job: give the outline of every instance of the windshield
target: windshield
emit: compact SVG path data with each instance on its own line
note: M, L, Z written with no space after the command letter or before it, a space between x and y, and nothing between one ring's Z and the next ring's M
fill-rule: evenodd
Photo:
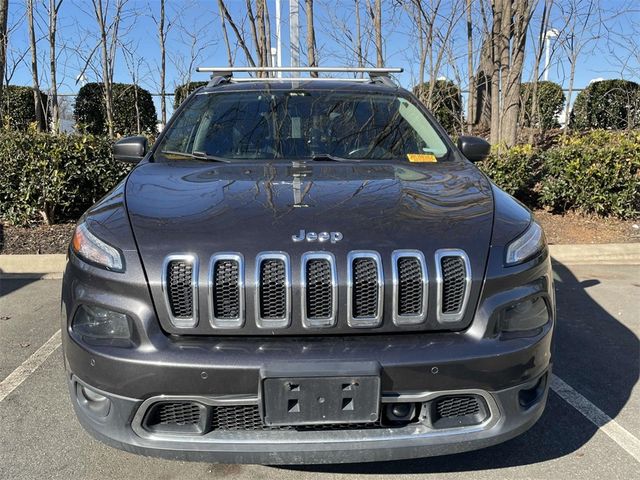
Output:
M378 160L391 159L407 159L407 155L424 154L440 158L448 154L446 146L429 121L415 105L405 98L393 95L369 93L354 93L312 90L294 91L261 91L222 93L202 93L195 96L174 122L161 141L156 154L168 159L176 159L190 156L223 159L300 159L328 156L337 158Z

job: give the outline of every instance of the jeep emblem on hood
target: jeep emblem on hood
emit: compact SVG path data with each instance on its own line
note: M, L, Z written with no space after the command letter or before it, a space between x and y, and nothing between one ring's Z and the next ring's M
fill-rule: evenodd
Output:
M338 241L342 240L343 236L341 232L307 232L303 229L301 229L298 235L292 235L292 240L295 242L301 242L305 240L305 238L307 242L325 242L329 240L333 243L337 243Z

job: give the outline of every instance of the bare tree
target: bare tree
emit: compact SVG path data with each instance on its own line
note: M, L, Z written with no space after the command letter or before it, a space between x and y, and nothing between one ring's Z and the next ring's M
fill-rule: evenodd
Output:
M112 89L114 70L119 38L118 36L123 10L128 0L115 0L113 8L113 13L110 19L108 17L108 9L103 6L102 0L91 0L95 17L99 31L99 47L101 54L101 60L102 80L104 87L105 108L107 120L107 127L109 138L114 138L114 126L113 93ZM86 65L91 61L91 54ZM111 6L107 2L106 7Z
M575 73L578 60L583 50L587 44L595 40L595 35L591 34L590 30L595 19L597 3L597 0L564 0L566 1L559 5L565 25L560 34L560 40L567 54L570 68L567 96L565 110L565 122L567 126L569 122L574 85ZM565 135L569 129L565 128Z
M165 0L160 0L160 5L159 16L156 18L155 14L150 15L157 28L160 53L160 95L161 117L161 122L162 126L166 125L167 116L166 99L166 42L168 34L173 25L172 19L166 19L165 6Z
M476 100L475 96L476 90L476 82L474 62L473 25L472 0L466 0L465 6L466 8L466 24L467 46L467 63L468 85L467 118L467 134L472 132L475 116L475 108Z
M371 16L374 22L375 36L376 58L376 67L383 67L384 65L383 45L382 36L382 13L381 0L375 0L375 6L373 7L369 4Z
M2 78L5 78L7 53L7 26L8 18L9 0L0 0L0 105L2 105L2 97L3 91ZM2 109L0 109L0 120L2 115Z
M244 37L244 34L238 27L231 16L223 0L219 0L219 7L221 11L223 16L233 31L243 51L250 66L255 67L256 63L248 47Z
M224 41L226 49L228 62L228 66L233 66L233 60L230 43L226 27L225 14L224 16L223 10L226 11L223 4L223 0L217 0L218 10L221 23L221 27Z
M29 41L31 56L31 67L35 112L35 117L38 131L42 131L46 129L46 125L42 97L40 87L38 71L38 66L37 47L34 20L34 0L27 0L27 17Z
M313 0L305 0L306 12L306 16L307 30L306 34L307 52L308 67L317 67L316 54L316 46L314 22ZM311 77L316 77L319 75L315 72L311 72Z
M57 24L58 13L63 0L49 0L48 13L49 24L48 29L49 55L49 64L50 86L48 101L50 106L49 109L51 121L51 131L56 134L59 132L60 116L57 88L57 59L56 46Z
M356 31L356 35L354 39L356 56L357 60L357 66L361 68L364 66L364 61L362 51L362 42L361 27L360 8L360 4L359 0L355 0L355 11Z

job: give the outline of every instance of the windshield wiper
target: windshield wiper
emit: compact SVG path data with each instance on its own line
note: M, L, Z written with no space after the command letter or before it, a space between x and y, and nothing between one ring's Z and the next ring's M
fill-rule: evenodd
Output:
M319 153L313 154L310 158L310 160L315 161L325 161L346 162L360 162L364 160L360 159L356 159L340 157L325 153Z
M160 153L167 155L179 156L201 160L213 161L218 162L226 163L230 163L230 160L226 158L207 154L203 152L198 151L194 151L193 153L174 151L161 151Z

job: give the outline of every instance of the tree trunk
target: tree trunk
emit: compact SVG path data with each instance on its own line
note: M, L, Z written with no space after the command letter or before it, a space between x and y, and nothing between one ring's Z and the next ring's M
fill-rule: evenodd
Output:
M107 27L105 23L105 18L103 9L102 0L92 0L97 21L100 32L100 37L101 59L104 90L105 107L107 119L107 127L109 139L114 137L114 128L113 107L111 73L109 50L107 32Z
M375 30L375 41L377 61L376 63L377 67L383 67L384 65L383 49L382 32L382 17L381 0L375 0L374 28Z
M37 50L34 23L34 9L33 0L27 0L27 14L29 41L31 56L31 67L35 112L35 118L38 131L44 131L46 128L42 98L40 90L39 82L38 67Z
M166 112L166 52L165 45L166 41L165 22L165 0L160 0L160 16L158 26L158 30L161 62L160 77L160 87L161 119L162 129L166 124L167 117Z
M59 9L63 0L50 0L49 5L49 42L50 50L49 54L50 66L50 91L49 95L51 122L51 131L55 134L59 134L59 127L60 119L57 90L57 68L56 47L57 17Z
M472 0L466 0L466 15L467 37L467 57L468 79L468 91L469 89L467 104L467 133L471 135L475 117L475 104L476 100L475 96L476 90L473 60L474 53L473 44L473 31L472 8Z
M270 16L267 1L263 0L264 4L264 13L265 35L265 50L267 54L266 62L267 66L273 66L272 56L271 33L271 27Z
M307 32L307 38L306 36L307 44L307 49L308 67L317 67L316 54L316 47L314 23L313 0L306 0L306 10ZM310 75L313 77L318 77L318 73L313 71Z
M232 56L230 43L226 27L225 16L223 12L225 10L221 0L218 0L218 7L221 24L222 32L227 54L228 66L233 66L233 60Z
M531 6L529 0L519 0L514 3L515 10L509 9L509 18L514 18L509 32L512 38L511 45L511 53L508 63L508 73L502 86L503 92L503 107L501 117L502 122L501 129L501 140L508 147L512 147L517 143L518 123L520 118L521 96L521 84L525 53L527 32L531 15Z
M2 110L1 106L3 105L2 99L3 89L6 67L7 39L8 41L7 30L8 11L9 5L9 0L0 0L0 120L2 117Z
M356 31L356 35L354 40L356 44L355 47L357 59L357 66L361 69L364 65L362 51L361 21L360 14L360 5L359 0L355 0L355 11Z
M502 43L503 0L496 0L492 3L493 21L491 36L491 42L492 52L491 57L492 61L491 78L491 118L490 123L491 127L490 136L490 140L492 144L498 146L501 140L500 132L501 96L501 77L503 50Z

